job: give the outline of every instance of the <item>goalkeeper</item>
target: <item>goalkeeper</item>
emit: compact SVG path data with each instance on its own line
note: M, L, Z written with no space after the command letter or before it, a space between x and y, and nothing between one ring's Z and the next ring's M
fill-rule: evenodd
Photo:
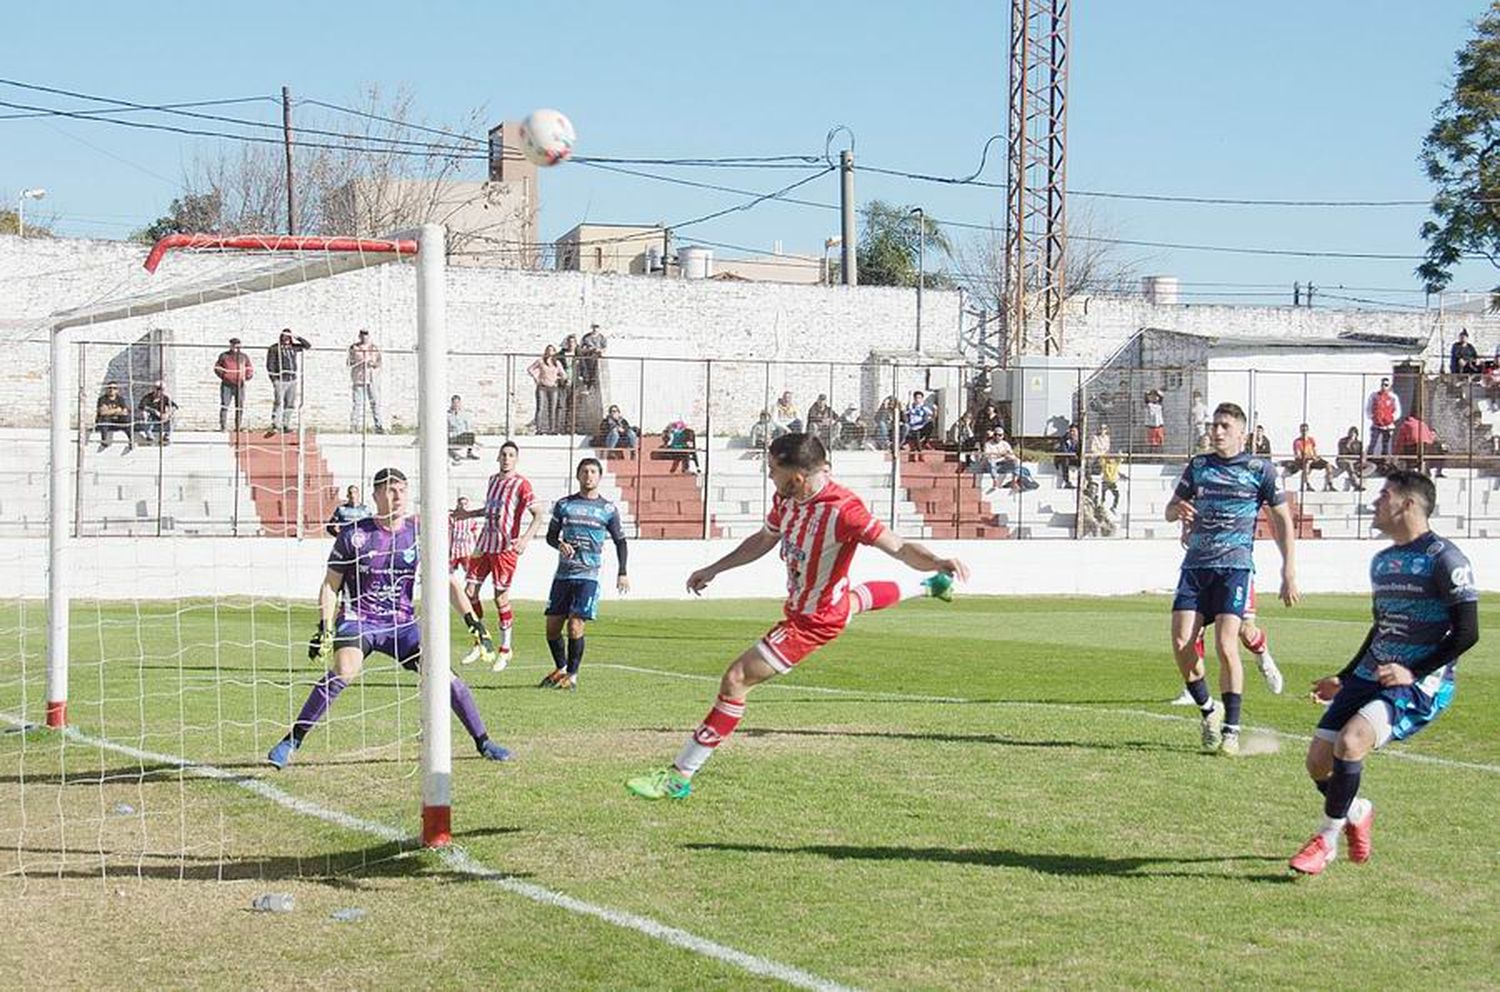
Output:
M345 527L335 541L319 593L319 625L309 644L309 658L329 665L328 670L315 684L289 732L266 756L269 764L284 769L310 729L319 722L348 683L361 672L365 658L372 653L386 654L409 671L416 671L420 660L420 629L412 607L419 560L418 520L409 514L407 481L400 469L383 468L373 478L374 515ZM484 759L506 761L510 751L490 739L469 687L455 675L451 680L451 706ZM495 647L456 579L450 577L450 600L460 612L485 657L493 660Z

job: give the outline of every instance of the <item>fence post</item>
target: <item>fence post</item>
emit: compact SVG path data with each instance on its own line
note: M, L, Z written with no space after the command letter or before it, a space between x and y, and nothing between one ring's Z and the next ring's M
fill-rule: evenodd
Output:
M702 537L705 541L711 537L711 480L713 468L712 459L712 377L713 359L707 359L705 369L705 392L704 455L701 477L702 483Z
M897 530L897 495L899 479L899 461L901 449L900 438L903 419L899 402L895 398L899 392L899 363L892 360L892 399L890 440L891 448L890 499L889 525L893 530Z

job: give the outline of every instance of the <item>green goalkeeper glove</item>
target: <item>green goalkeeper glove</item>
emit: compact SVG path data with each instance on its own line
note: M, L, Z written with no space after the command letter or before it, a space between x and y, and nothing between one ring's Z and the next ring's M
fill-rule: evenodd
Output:
M328 625L320 621L317 630L310 640L308 646L308 656L310 660L325 662L333 654L334 644L334 630Z
M488 659L493 659L497 653L494 643L483 623L477 616L472 614L465 617L466 625L473 636L476 647L480 649L482 656Z

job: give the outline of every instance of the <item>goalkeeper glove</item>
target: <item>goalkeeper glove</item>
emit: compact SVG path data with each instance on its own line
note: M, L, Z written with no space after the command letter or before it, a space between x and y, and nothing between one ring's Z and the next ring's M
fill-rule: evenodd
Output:
M317 630L310 640L308 646L308 656L310 660L319 661L326 661L333 651L334 643L334 630L328 625L320 621Z
M475 645L480 651L482 656L491 660L497 653L495 646L482 621L476 615L465 616L466 625L473 636Z

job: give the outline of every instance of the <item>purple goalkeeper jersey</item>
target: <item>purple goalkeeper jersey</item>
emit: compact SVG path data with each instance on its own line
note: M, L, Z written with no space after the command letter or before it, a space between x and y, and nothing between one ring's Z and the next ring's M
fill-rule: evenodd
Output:
M408 516L395 531L384 528L373 518L361 519L345 527L336 538L328 560L328 567L343 575L344 600L339 619L394 624L411 623L414 617L413 598L419 563L418 520Z

